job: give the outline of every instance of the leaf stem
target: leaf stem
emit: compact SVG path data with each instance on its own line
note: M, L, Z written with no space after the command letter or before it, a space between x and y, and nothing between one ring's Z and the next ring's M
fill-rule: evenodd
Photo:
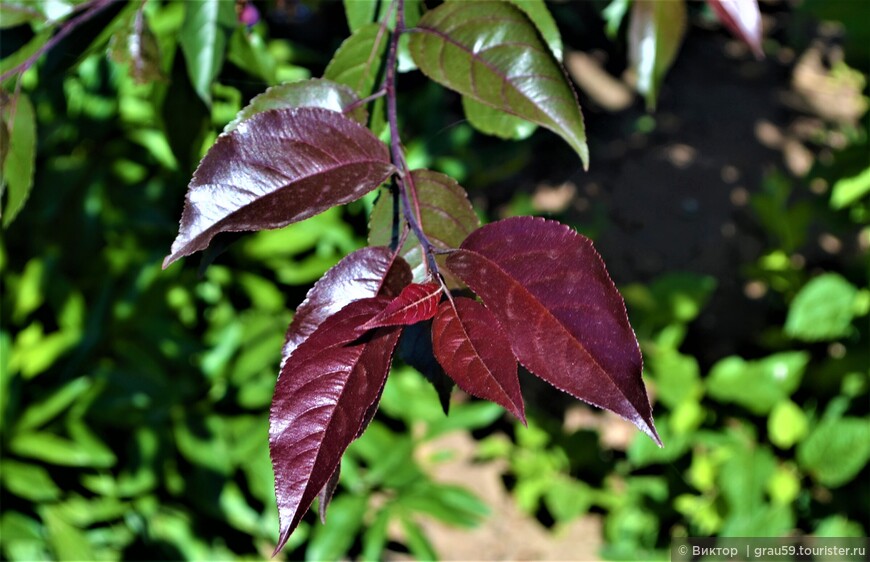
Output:
M405 32L404 9L404 0L393 0L396 8L396 25L391 37L388 54L385 82L385 87L387 99L387 116L390 132L390 147L393 163L399 171L397 178L398 193L405 218L421 245L425 259L427 269L433 277L440 280L439 269L434 256L434 248L422 228L419 201L414 183L403 152L398 126L396 91L396 81L399 37Z
M76 11L82 12L80 16L72 18L64 22L56 34L52 36L49 40L24 61L0 75L0 84L13 75L27 71L43 54L51 49L65 37L83 23L89 20L114 2L114 0L92 0L76 7Z
M350 113L356 109L373 101L383 96L387 93L385 88L381 88L369 96L358 100L348 105L342 109L342 113L346 114Z

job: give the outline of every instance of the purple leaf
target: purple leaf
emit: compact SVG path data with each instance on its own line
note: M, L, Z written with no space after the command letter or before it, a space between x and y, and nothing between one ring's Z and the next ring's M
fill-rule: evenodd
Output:
M412 56L422 72L440 84L477 101L547 128L561 136L580 156L584 166L588 168L588 150L582 114L574 91L564 71L526 13L510 3L481 1L473 2L448 1L423 15L412 34L409 45Z
M440 304L432 329L433 348L437 359L446 372L460 388L472 395L492 401L502 406L525 423L524 408L517 372L517 365L510 348L510 342L493 315L486 307L471 299L455 296L452 302L446 300Z
M441 173L423 169L419 169L411 172L420 207L421 227L435 248L444 250L456 248L472 231L479 227L479 219L468 199L466 191L453 179ZM393 237L393 219L395 199L390 192L384 191L377 201L371 213L369 241L371 245L390 245ZM422 282L427 274L419 241L413 233L409 233L408 238L400 253L412 268L415 281ZM464 284L446 271L445 280L450 288L464 288ZM405 216L399 207L399 219L401 224ZM442 266L445 258L439 255L436 259Z
M328 506L332 499L340 478L340 463L331 476L318 495L318 514L322 525L326 523L326 514ZM364 421L364 425L367 427L368 423ZM375 404L376 404L380 397L377 397ZM363 432L359 431L357 437Z
M327 272L311 289L302 303L296 310L293 320L288 329L284 346L282 350L282 366L294 350L314 332L327 319L352 302L380 295L392 298L396 297L411 280L411 273L408 266L401 257L396 257L393 251L385 247L369 247L355 251L344 258Z
M356 93L348 86L323 79L310 79L273 86L251 99L250 103L240 111L234 119L226 125L223 132L227 133L237 128L240 123L255 115L269 110L305 107L318 107L341 113L345 108L358 101ZM345 114L365 126L369 117L364 104Z
M435 316L442 291L440 283L411 284L404 288L397 298L391 301L383 311L368 321L364 327L371 328L400 325L410 325L430 319Z
M377 187L394 172L386 146L360 124L338 113L320 108L298 108L268 111L251 117L228 134L221 135L202 160L189 186L178 236L163 264L164 268L181 257L205 248L217 233L228 231L248 231L279 228L310 217L335 206L356 200Z
M707 0L707 2L714 11L721 22L730 30L732 34L744 41L752 50L757 59L765 58L762 47L762 27L761 16L757 0Z
M314 333L297 348L284 365L277 382L270 413L270 450L275 477L275 485L280 523L280 533L276 553L283 547L314 499L328 484L339 465L342 454L360 432L380 395L390 367L391 357L400 333L400 328L378 329L369 333L361 326L385 307L389 300L385 296L353 302L322 323Z
M455 253L448 257L447 264L482 299L506 333L515 356L530 371L560 389L578 398L623 416L660 443L654 427L650 405L641 377L642 359L636 338L628 321L624 303L608 274L602 260L588 239L557 222L531 217L516 217L489 224L472 233Z
M629 62L637 77L637 90L644 95L649 109L655 108L664 77L677 55L687 25L686 4L683 0L639 0L632 3L628 32Z

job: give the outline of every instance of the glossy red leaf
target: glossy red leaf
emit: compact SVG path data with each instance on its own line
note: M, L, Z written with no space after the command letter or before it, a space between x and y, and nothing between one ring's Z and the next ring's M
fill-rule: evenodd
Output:
M510 3L481 1L467 2L452 0L429 11L421 18L410 37L409 47L415 62L422 72L435 81L467 97L496 109L516 116L549 129L562 137L579 154L585 169L588 165L589 156L582 113L569 79L527 14Z
M660 443L654 427L650 405L641 377L642 359L636 338L628 320L624 304L591 241L558 222L529 217L515 217L487 225L471 234L447 261L448 267L478 294L504 330L517 359L534 374L575 397L623 416Z
M388 304L384 310L366 323L365 328L371 328L400 325L410 325L430 319L435 316L442 291L441 284L434 283L411 284L404 288L400 294Z
M310 217L335 206L355 200L379 186L394 171L386 146L362 125L339 113L321 108L296 108L266 111L242 122L230 133L221 135L202 160L189 185L178 236L163 264L164 268L181 257L205 248L216 234L227 231L248 231L279 228Z
M517 363L511 351L510 342L493 314L485 307L474 300L462 297L454 297L453 302L446 300L440 304L432 328L433 349L436 357L445 371L461 389L475 396L492 401L502 406L525 423L524 408L517 372Z
M411 172L419 204L421 227L434 247L445 250L456 248L474 230L479 227L480 221L471 204L464 188L447 175L430 170L418 169ZM394 212L398 211L400 223L404 220L404 214L389 191L385 191L378 199L372 211L369 226L369 244L374 245L390 245L393 241L393 236L399 234L393 229ZM415 281L422 282L428 274L424 261L421 246L415 234L411 231L400 253L411 267ZM448 273L444 276L449 288L464 288L460 281ZM444 256L437 256L436 261L443 266Z
M296 310L293 320L288 328L282 353L282 365L294 350L305 340L328 318L352 302L380 295L391 298L398 296L404 287L411 282L411 271L406 262L400 257L395 256L393 251L385 247L379 246L363 248L348 255L324 274L309 291L305 299Z
M764 56L762 45L762 27L761 16L757 0L706 0L716 14L719 20L737 37L747 43L757 58L761 60Z
M385 307L389 300L383 297L354 301L323 322L313 334L300 345L283 366L277 382L270 413L270 450L275 477L275 486L280 522L280 534L276 552L282 548L315 498L328 485L339 464L344 451L360 433L379 398L390 367L391 357L400 333L400 328L383 328L369 332L361 326Z

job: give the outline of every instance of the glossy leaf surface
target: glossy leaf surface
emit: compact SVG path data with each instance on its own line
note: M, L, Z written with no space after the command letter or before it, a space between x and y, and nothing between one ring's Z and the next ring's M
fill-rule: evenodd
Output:
M355 200L379 186L393 171L386 147L365 128L349 118L335 112L318 108L299 108L265 112L243 122L234 131L218 138L201 162L189 186L178 235L164 263L164 268L176 260L206 247L216 233L228 231L247 231L279 228L315 215L331 207Z
M302 303L296 310L293 320L288 328L282 353L282 365L293 351L304 341L328 318L352 302L380 295L391 298L398 296L404 287L411 282L410 267L400 258L394 258L392 251L385 247L368 247L355 251L347 256L323 275L311 289Z
M385 309L367 323L365 327L370 328L401 325L410 325L433 318L437 311L438 303L442 293L442 289L440 283L432 283L418 284L414 283L404 288L398 296L389 303Z
M474 230L479 226L479 220L464 190L455 180L443 174L428 170L413 170L411 175L420 205L421 226L432 244L438 249L454 249ZM385 190L378 199L371 214L369 241L370 245L390 245L396 238L396 244L403 223L404 215L391 193ZM426 278L426 268L423 262L422 250L417 237L410 232L400 253L411 267L416 281L421 282ZM450 287L458 288L465 285L445 271L445 279ZM393 225L394 212L398 212L400 218L399 225ZM440 264L444 264L444 258L440 255L437 260Z
M685 1L661 1L639 0L632 3L628 34L629 60L631 68L635 71L638 91L645 96L647 107L651 109L655 107L664 77L676 56L686 29L687 19Z
M28 97L22 94L16 100L14 110L14 119L10 119L12 110L11 105L3 108L3 120L8 128L9 143L6 147L6 155L2 163L2 183L5 187L0 192L6 191L6 203L2 210L3 227L8 227L23 207L29 197L33 185L36 150L36 125L34 109Z
M389 31L378 24L374 23L361 27L342 43L325 70L323 78L349 86L361 97L366 97L371 94L379 75L389 39Z
M502 2L467 2L449 1L423 15L411 37L410 49L416 63L427 76L439 83L477 101L545 127L560 135L580 156L584 166L588 166L588 156L583 119L575 93L563 70L525 13L511 4Z
M185 3L185 18L179 35L179 39L186 63L191 82L200 98L208 104L211 105L211 85L222 69L228 38L236 23L234 4L223 0L199 0Z
M270 451L273 465L281 531L276 551L281 549L317 495L327 484L339 465L342 454L359 433L369 412L379 397L389 369L391 356L400 333L398 328L379 329L368 334L361 326L386 306L388 300L382 297L353 302L324 322L290 357L283 367L277 383L270 413Z
M529 19L535 26L540 36L546 43L557 60L562 61L563 57L563 46L559 29L544 0L506 0L524 12Z
M464 113L470 124L479 131L485 134L508 140L523 140L532 135L537 128L535 124L510 114L504 112L470 98L462 96L462 104Z
M712 8L721 22L737 37L744 41L752 50L755 56L760 59L764 57L762 46L762 27L761 16L757 0L707 0L708 5Z
M488 309L474 300L462 297L454 297L452 302L446 300L439 305L432 329L433 352L447 374L467 393L499 404L525 423L524 408L517 372L517 365L508 340L495 317Z
M257 114L274 109L285 109L303 107L318 107L340 113L347 107L359 99L353 90L347 86L323 79L312 79L302 81L283 84L271 87L264 92L254 97L224 129L224 134L237 128L239 123ZM363 125L367 123L368 115L364 106L360 106L345 115L349 117Z
M496 222L478 229L465 240L458 251L448 257L447 266L478 294L504 330L519 361L533 373L560 389L578 398L621 415L659 442L654 428L649 401L641 378L642 360L637 341L628 320L623 301L610 278L600 257L589 240L557 222L531 217L517 217Z

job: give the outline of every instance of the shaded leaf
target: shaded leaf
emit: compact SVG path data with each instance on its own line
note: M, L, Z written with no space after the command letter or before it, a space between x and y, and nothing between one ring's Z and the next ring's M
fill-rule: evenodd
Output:
M231 37L227 57L231 63L248 73L261 79L268 84L275 84L277 80L277 63L273 55L269 52L268 47L261 35L244 27L237 27ZM257 11L251 3L245 5L246 10L252 8Z
M342 43L325 70L323 77L332 81L349 86L361 97L366 97L371 94L380 73L390 35L387 29L375 23L361 27Z
M624 304L591 241L558 222L529 217L516 217L489 224L472 233L447 260L447 266L478 294L504 330L517 359L534 374L575 397L623 416L660 444L653 423L650 405L641 377L642 360L638 344L627 317Z
M233 3L220 0L200 0L185 3L185 18L179 36L180 45L184 55L191 83L199 96L206 104L211 105L211 85L222 69L228 39L237 22Z
M363 520L369 501L369 497L363 494L355 495L348 494L337 499L333 507L333 511L329 525L322 525L315 528L305 552L305 560L313 562L328 562L346 559L346 554L353 544L363 525Z
M282 369L276 387L270 415L270 451L273 465L281 531L276 552L283 547L314 499L327 483L339 465L341 457L347 447L357 436L371 407L380 395L389 370L391 357L400 332L397 328L378 329L368 334L361 326L384 308L389 300L383 297L353 302L325 321L289 358Z
M359 99L353 91L345 85L322 79L312 79L303 81L288 83L270 87L264 92L254 97L224 129L224 133L235 130L241 122L257 114L274 109L285 109L303 107L318 107L340 113L348 106ZM363 125L367 123L368 115L364 106L360 106L345 115L349 117Z
M455 296L452 302L448 299L440 304L432 328L432 337L434 353L447 374L465 391L477 397L493 401L503 407L525 423L524 408L517 372L516 361L510 349L510 343L493 314L484 306L471 299Z
M437 392L441 406L445 416L449 414L450 400L454 384L453 380L447 376L434 355L432 339L432 320L405 327L398 345L397 354L404 362L421 373Z
M318 514L322 524L326 524L326 513L328 506L332 499L340 478L340 464L333 473L318 495ZM372 416L365 415L369 422L372 417L374 413L371 408L369 411L372 411ZM357 438L361 433L362 432L358 432ZM368 425L365 421L363 425Z
M545 127L560 135L578 154L587 168L588 156L583 119L575 93L563 70L539 35L538 31L523 11L508 3L483 1L470 3L449 1L425 14L418 23L415 33L411 34L410 49L416 63L427 76L439 83L477 101Z
M386 247L367 247L351 253L323 275L308 293L304 301L297 309L293 320L288 329L284 346L282 350L282 365L294 350L313 333L327 319L352 302L380 295L392 298L397 296L405 286L411 282L411 273L407 264Z
M437 250L455 249L468 235L479 226L479 220L464 190L455 180L441 173L421 169L410 172L420 206L420 224L430 241ZM390 191L383 191L376 203L371 213L369 240L370 245L389 245L396 242L404 222L404 214ZM415 281L422 282L427 276L422 250L417 237L411 232L400 253L412 268ZM465 284L445 270L445 280L449 287L460 288ZM399 224L394 226L393 218L398 212ZM445 258L439 255L436 259L443 266Z
M442 291L440 283L411 284L405 287L399 295L389 303L385 309L366 323L365 327L370 329L380 327L400 325L410 325L430 319L435 316Z
M386 147L364 127L338 113L318 108L298 108L269 111L252 117L228 134L220 136L202 160L189 185L178 236L163 264L164 268L181 257L205 248L216 233L227 231L247 231L279 228L310 217L335 206L353 201L379 186L393 171Z
M15 101L3 107L3 114L9 130L9 142L5 159L2 164L2 181L5 186L6 198L2 211L3 226L8 227L22 209L30 194L33 184L36 150L36 137L37 131L34 110L28 97L22 94ZM14 118L10 115L14 110Z
M757 0L707 0L708 5L713 9L719 19L729 30L733 34L748 45L758 59L764 58L762 46L762 27L761 16Z
M109 58L119 64L128 66L130 75L136 84L142 84L162 79L160 64L161 58L156 38L149 26L141 7L128 22L112 36L109 45Z
M631 68L635 71L638 91L645 96L648 109L655 109L661 85L665 75L675 58L686 30L687 19L685 1L665 1L637 0L632 3L631 14L628 32L628 56Z

